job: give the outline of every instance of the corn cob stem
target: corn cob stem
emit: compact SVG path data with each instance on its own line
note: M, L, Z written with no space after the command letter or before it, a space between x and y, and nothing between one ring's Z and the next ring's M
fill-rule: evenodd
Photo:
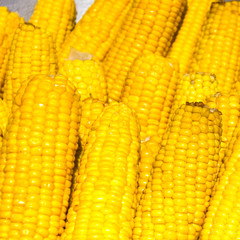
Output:
M14 103L12 116L9 121L4 139L2 153L0 160L0 240L18 239L31 240L29 239L54 240L63 231L68 203L76 149L78 144L78 132L80 113L79 97L75 94L75 90L69 83L67 79L60 76L52 77L48 77L44 75L36 75L29 82L25 83L19 91Z

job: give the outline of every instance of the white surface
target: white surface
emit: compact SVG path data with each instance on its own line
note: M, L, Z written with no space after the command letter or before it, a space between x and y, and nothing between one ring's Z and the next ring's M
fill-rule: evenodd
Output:
M4 6L8 7L10 11L12 11L16 12L27 21L29 20L30 16L31 16L37 0L0 0L0 6ZM77 21L79 20L89 7L94 1L95 0L75 0L77 11ZM57 1L59 0L54 0Z

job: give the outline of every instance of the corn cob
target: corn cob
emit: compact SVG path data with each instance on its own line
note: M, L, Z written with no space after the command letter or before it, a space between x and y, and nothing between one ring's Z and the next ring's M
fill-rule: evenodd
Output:
M11 108L13 100L23 81L27 80L30 75L41 74L56 74L56 58L51 37L45 33L39 28L27 23L20 25L16 31L10 51L8 65L6 73L4 89L4 99L6 102L9 109Z
M76 11L75 0L38 0L33 13L29 21L32 24L41 28L47 32L52 34L54 43L55 43L56 51L59 52L65 40L73 29L75 25L76 17Z
M35 75L20 89L15 99L12 116L9 121L3 143L4 147L0 161L0 189L1 195L0 206L0 240L21 239L27 240L34 239L38 239L45 240L50 239L54 240L63 230L65 223L66 212L68 205L75 154L77 148L80 107L78 97L75 93L75 89L69 83L67 79L61 76L51 77L43 75Z
M138 117L141 128L140 134L142 142L150 137L159 134L159 135L163 134L166 128L176 88L178 77L178 64L157 54L146 54L137 58L130 69L123 91L121 101L127 104L132 109L135 111Z
M143 0L134 0L132 8L130 9L124 22L104 61L104 65L108 87L109 101L117 101L120 99L122 90L123 89L128 72L135 58L142 54L149 53L159 53L165 57L171 44L173 37L177 30L186 5L186 0L151 0L147 1Z
M213 0L192 0L190 5L189 5L181 27L174 42L169 51L168 57L179 60L179 68L181 75L186 74L188 70L195 47L199 38L201 34L201 29L207 17L207 14L210 9L211 4ZM189 4L189 0L188 0L188 4Z
M139 177L138 181L137 200L137 205L139 204L143 193L144 192L146 187L152 170L152 166L158 153L160 149L162 136L160 135L157 135L150 137L150 139L141 143L141 149L139 165Z
M184 239L193 240L197 239L202 226L206 209L208 205L214 181L216 177L217 169L218 155L220 146L221 130L221 123L220 112L217 110L210 109L201 103L186 103L176 110L168 129L162 140L161 147L153 167L153 172L148 182L147 187L137 211L135 222L134 235L133 239L147 240L157 240L164 239L169 240Z
M217 3L213 3L206 22L203 27L201 36L196 47L189 70L189 72L194 72L198 71L209 72L215 74L218 81L219 89L221 93L225 92L229 93L234 86L234 83L238 81L239 77L240 61L240 17L239 13L240 9L240 2L236 1L230 1L232 2Z
M84 60L76 59L74 60L66 60L63 65L59 69L59 73L65 75L75 86L78 92L81 96L82 101L90 97L98 99L105 102L107 101L107 86L106 81L104 75L103 69L100 62L92 60Z
M218 82L214 75L207 73L194 73L190 74L187 74L182 77L179 82L177 87L172 106L171 113L171 117L179 107L187 102L202 102L205 104L210 97L215 95L218 91L217 84L218 86ZM170 116L169 121L171 118Z
M5 74L7 66L9 49L11 45L13 38L15 32L19 24L24 22L24 19L19 17L18 13L11 12L5 7L0 7L0 88L2 88Z
M240 239L240 233L239 228L240 220L239 222L240 217L238 209L239 209L239 184L240 180L239 176L240 171L239 167L240 143L240 125L238 122L238 128L235 129L233 136L231 140L226 154L224 158L224 168L221 168L220 177L219 175L218 181L215 185L215 190L212 195L204 223L203 228L200 235L200 240L210 240L217 239L222 240L229 239Z
M87 142L87 139L90 132L93 124L101 114L103 112L105 105L105 103L97 99L89 98L88 98L83 101L82 102L82 106L81 117L80 121L79 134L81 145L78 150L76 155L74 171L73 176L73 181L72 190L75 188L76 180L78 172L79 167L80 169L81 153L83 149L84 149Z
M123 22L128 11L131 5L133 0L123 0L119 1L111 0L95 0L91 7L87 11L82 18L76 25L75 28L66 40L60 53L59 58L59 65L61 65L64 60L68 59L72 48L80 52L84 52L92 54L95 58L99 60L103 60Z
M217 93L216 95L211 97L212 98L207 99L206 104L211 108L215 108L219 110L222 114L222 135L221 144L220 157L222 160L227 149L233 133L238 123L240 115L240 98L237 92L233 90L230 94L225 93L221 94L222 93Z
M90 133L82 156L77 183L73 196L72 204L68 212L66 229L62 236L61 240L111 239L117 240L122 239L131 239L132 235L133 219L135 213L137 182L137 165L139 157L139 152L140 140L138 135L139 131L139 127L137 123L136 117L128 107L122 103L118 104L117 103L106 107L101 115L95 122Z

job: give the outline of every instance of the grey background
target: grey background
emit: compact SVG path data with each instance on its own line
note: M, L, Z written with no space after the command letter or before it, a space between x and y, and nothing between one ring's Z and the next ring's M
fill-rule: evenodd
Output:
M24 17L26 21L28 21L32 13L37 0L0 0L0 6L4 6L8 7L10 11L18 12L18 14L22 17ZM93 0L75 0L77 11L77 21L78 21L89 7L95 1ZM54 0L57 1L59 0Z

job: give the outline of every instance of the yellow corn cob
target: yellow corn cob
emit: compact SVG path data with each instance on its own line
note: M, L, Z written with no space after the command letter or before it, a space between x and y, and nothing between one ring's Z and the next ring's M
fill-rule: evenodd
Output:
M8 55L9 51L8 51L11 45L13 38L15 32L19 24L24 22L24 19L19 17L18 13L11 12L5 7L0 7L0 88L2 87L6 70L8 61Z
M222 130L221 148L220 155L222 159L227 149L233 133L236 127L239 120L240 114L240 98L237 92L232 91L232 92L228 94L226 93L220 94L222 93L217 93L216 95L211 97L212 98L207 99L206 104L211 108L215 108L219 110L222 114Z
M239 57L240 53L240 17L239 13L240 9L240 2L236 1L230 1L232 2L218 3L213 3L207 20L203 27L201 37L198 42L195 52L192 59L192 64L190 65L189 72L194 72L198 71L209 72L215 74L218 81L219 89L220 92L225 92L229 93L234 86L234 83L238 81L239 77L240 59Z
M159 150L161 145L160 146L162 136L156 135L157 136L153 136L147 141L145 141L141 143L141 151L139 165L139 177L138 182L137 199L137 203L139 204L143 193L147 185L152 169L152 165L154 162Z
M124 86L128 71L136 57L143 53L158 53L164 56L166 55L171 44L171 42L176 32L186 5L186 0L152 0L148 1L144 0L134 0L132 8L130 9L124 22L104 61L104 65L108 87L109 101L117 101L120 99L122 90Z
M200 235L200 240L214 240L212 239L224 240L239 239L240 237L239 224L240 226L240 215L238 210L240 202L239 203L239 199L240 167L239 162L240 148L240 128L236 128L234 132L233 136L230 142L226 155L224 158L224 162L225 168L220 168L225 170L219 173L222 175L218 178L218 182L215 186L215 190L210 202L204 223L203 228Z
M133 219L135 214L137 182L137 165L139 157L139 148L140 144L139 133L139 127L137 123L136 117L128 107L122 103L118 104L117 103L106 107L101 115L95 122L89 135L82 157L77 182L73 196L72 204L68 212L66 229L62 236L61 240L108 239L120 240L121 239L131 239L132 235Z
M75 154L77 148L80 113L79 97L75 94L75 89L70 85L68 80L62 76L50 77L43 75L38 75L31 78L24 88L19 90L19 95L17 95L13 107L13 113L8 125L4 140L6 147L2 154L0 161L0 190L1 194L0 211L0 240L19 239L23 239L28 240L32 239L53 240L61 233L65 224L66 212L68 205Z
M105 103L97 99L89 98L88 98L83 101L82 102L82 106L81 117L80 121L79 134L81 145L78 150L76 155L73 179L72 183L73 181L72 189L76 188L75 187L78 170L80 168L81 154L82 150L84 149L87 142L87 139L90 132L93 124L101 114L102 113L105 106Z
M74 60L66 60L63 65L59 69L59 73L64 75L68 77L69 81L73 83L81 96L81 101L91 97L98 99L105 102L107 101L107 86L106 81L104 75L103 68L100 62L92 60L84 60L76 59Z
M207 73L193 73L191 74L187 74L182 77L179 82L177 87L176 92L172 106L171 112L171 116L175 113L176 109L187 102L202 102L205 104L208 98L215 95L218 91L217 85L218 85L217 79L216 79L214 75ZM170 116L169 121L171 118Z
M44 32L39 28L27 23L24 24L20 25L16 32L11 46L8 65L6 73L4 89L4 99L6 102L9 109L10 109L15 96L20 87L22 82L26 80L30 75L41 74L56 74L56 61L55 50L53 46L52 38Z
M79 21L76 25L75 28L66 40L60 53L59 58L59 65L61 65L64 60L68 59L72 48L80 52L84 52L92 54L96 59L101 60L104 58L112 43L123 22L128 11L131 5L133 0L123 0L119 1L111 0L95 0L91 7L87 11L84 15Z
M163 134L166 128L168 121L168 119L175 92L178 78L178 64L157 54L146 54L137 58L130 70L123 91L121 101L127 104L132 109L135 111L138 117L141 128L140 134L142 142L150 137L159 134Z
M186 74L188 70L195 47L199 38L201 34L201 29L207 17L207 14L210 9L211 4L213 0L191 0L190 6L188 5L188 9L184 18L182 25L172 46L168 54L168 57L176 59L179 61L181 75ZM188 0L188 4L189 4L189 0Z
M208 205L214 181L216 177L219 148L220 148L221 128L221 122L220 113L216 110L210 109L201 103L187 103L176 110L168 129L162 140L161 147L153 167L153 172L148 183L136 215L135 222L134 235L133 239L147 240L172 240L181 239L196 240L202 227L205 212Z
M1 98L0 100L0 129L2 130L2 134L6 133L5 132L8 120L9 113L9 109L8 109L6 104Z
M33 13L29 21L31 23L41 28L53 36L53 40L55 44L57 52L60 50L65 40L73 29L75 25L76 15L76 8L74 0L38 0Z

